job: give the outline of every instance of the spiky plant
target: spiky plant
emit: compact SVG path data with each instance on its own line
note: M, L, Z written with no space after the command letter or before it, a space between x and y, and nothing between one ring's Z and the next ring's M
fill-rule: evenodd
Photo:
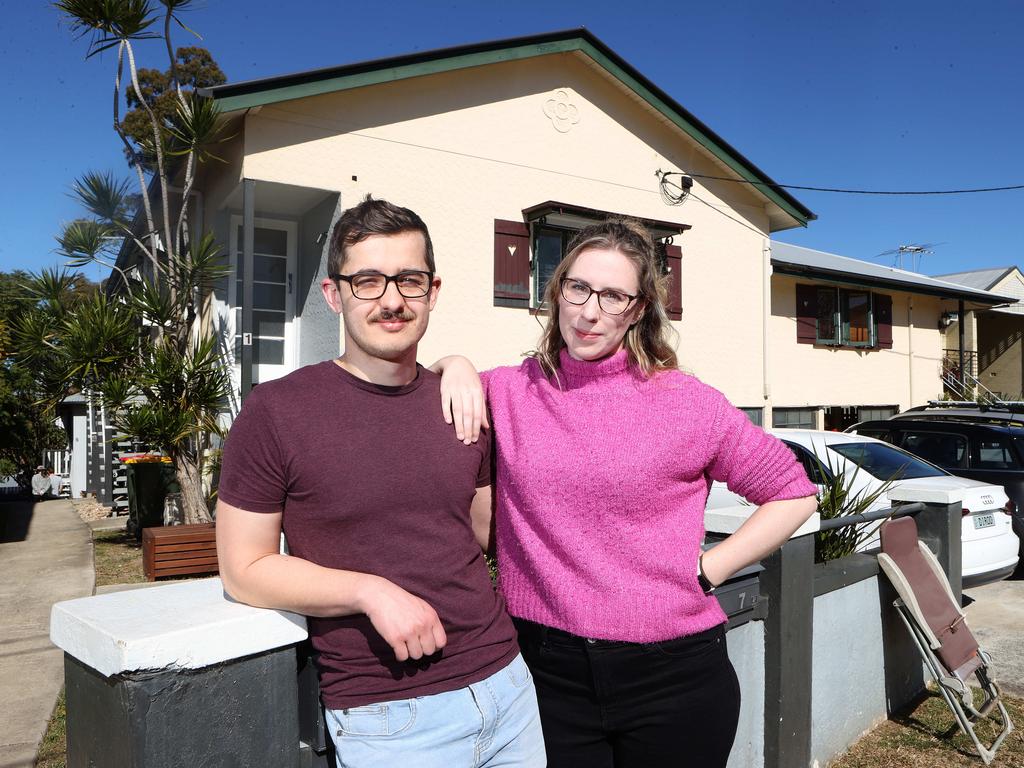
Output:
M845 468L851 464L834 462L826 448L819 453L816 449L812 453L818 465L821 482L821 489L818 495L818 510L822 520L827 520L869 512L891 487L893 479L888 480L871 490L863 489L859 492L855 490L861 468L854 463L852 472ZM882 520L858 523L835 529L820 531L815 535L815 562L824 562L847 556L857 551L860 546L870 538ZM821 455L826 456L822 462Z

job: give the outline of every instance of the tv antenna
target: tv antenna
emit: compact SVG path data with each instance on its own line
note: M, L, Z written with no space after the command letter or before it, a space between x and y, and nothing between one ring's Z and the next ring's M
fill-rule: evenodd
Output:
M923 243L919 244L907 244L898 246L898 248L885 251L877 255L876 258L888 256L893 256L893 266L904 270L904 259L909 257L909 263L910 271L919 272L922 259L924 255L929 255L934 253L933 248L943 244L944 243Z

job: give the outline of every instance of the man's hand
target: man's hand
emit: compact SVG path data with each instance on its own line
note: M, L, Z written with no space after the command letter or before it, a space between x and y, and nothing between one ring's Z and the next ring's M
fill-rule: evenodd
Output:
M439 617L429 604L386 579L368 575L366 586L360 597L363 612L368 616L375 629L392 648L398 661L403 662L409 659L419 659L433 654L445 646L447 638Z

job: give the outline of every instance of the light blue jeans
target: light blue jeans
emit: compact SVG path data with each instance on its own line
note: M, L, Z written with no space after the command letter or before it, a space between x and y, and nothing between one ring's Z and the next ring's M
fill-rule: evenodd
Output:
M326 724L336 748L339 768L545 768L546 756L532 676L521 656L517 656L510 664L484 680L454 691L432 695L326 712Z

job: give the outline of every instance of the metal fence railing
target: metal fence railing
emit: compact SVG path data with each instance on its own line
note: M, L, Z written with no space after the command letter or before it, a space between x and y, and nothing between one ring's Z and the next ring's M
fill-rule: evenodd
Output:
M921 501L865 513L844 515L834 518L820 521L819 531L832 530L857 524L916 514L924 510L925 506Z

